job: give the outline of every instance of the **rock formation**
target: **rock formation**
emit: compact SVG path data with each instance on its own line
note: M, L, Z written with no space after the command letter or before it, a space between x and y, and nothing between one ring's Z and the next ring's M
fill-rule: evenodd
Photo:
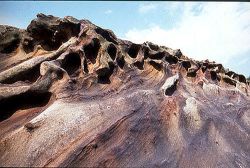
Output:
M147 42L139 44L117 38L112 31L100 28L87 20L80 20L70 17L60 18L49 15L39 14L25 30L7 26L0 26L0 166L44 166L91 167L95 166L106 167L250 167L250 93L249 83L244 76L225 69L222 65L214 62L193 60L183 55L181 51Z

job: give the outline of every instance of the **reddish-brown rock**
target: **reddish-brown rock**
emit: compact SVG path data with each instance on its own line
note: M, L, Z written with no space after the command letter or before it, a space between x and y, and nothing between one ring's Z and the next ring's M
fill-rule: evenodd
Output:
M38 14L25 31L7 26L0 26L0 153L0 166L35 166L104 167L250 167L250 97L249 84L244 76L224 69L222 65L207 61L196 61L184 56L180 50L174 50L148 42L137 44L116 38L112 31L103 29L86 20L78 20L71 17L60 18L49 15Z

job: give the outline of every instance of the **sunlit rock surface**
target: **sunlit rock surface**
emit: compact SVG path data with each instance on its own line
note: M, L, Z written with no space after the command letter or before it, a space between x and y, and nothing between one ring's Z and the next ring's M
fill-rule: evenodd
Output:
M137 44L117 38L112 31L100 28L87 20L80 20L70 17L60 18L49 15L38 14L36 19L32 20L26 31L8 26L0 26L0 166L38 166L97 167L203 167L250 167L250 98L249 83L244 76L225 69L222 65L214 62L193 60L183 55L180 50L175 50L148 42Z

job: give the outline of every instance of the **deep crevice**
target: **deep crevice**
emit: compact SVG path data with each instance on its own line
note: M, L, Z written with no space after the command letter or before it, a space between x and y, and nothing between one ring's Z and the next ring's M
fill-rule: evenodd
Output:
M19 95L13 96L9 98L4 99L0 101L0 122L7 119L13 115L17 110L22 110L37 107L42 107L48 104L52 94L50 92L40 93L30 92L26 92L28 93L23 93Z
M87 61L85 58L83 62L84 71L85 73L89 73Z

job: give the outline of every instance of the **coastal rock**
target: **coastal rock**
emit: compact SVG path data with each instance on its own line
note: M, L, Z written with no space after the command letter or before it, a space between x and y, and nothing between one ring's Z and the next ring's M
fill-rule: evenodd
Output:
M0 167L155 167L250 167L250 92L249 83L243 75L227 70L220 64L206 60L202 61L197 61L187 57L178 49L173 49L148 42L137 44L117 38L111 30L101 28L86 20L78 20L69 16L61 18L50 15L39 14L25 30L7 26L0 26Z

